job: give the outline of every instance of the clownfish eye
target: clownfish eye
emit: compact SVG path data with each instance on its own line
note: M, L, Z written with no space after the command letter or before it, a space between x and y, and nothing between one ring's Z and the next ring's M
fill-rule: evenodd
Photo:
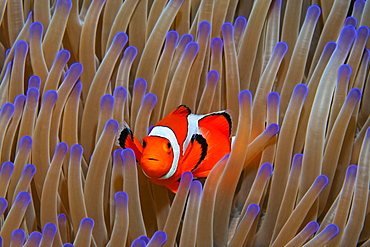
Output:
M142 145L144 149L146 146L146 141L143 141L143 145Z
M165 143L163 147L166 152L170 153L171 151L172 146L171 146L170 142L167 142L166 145Z

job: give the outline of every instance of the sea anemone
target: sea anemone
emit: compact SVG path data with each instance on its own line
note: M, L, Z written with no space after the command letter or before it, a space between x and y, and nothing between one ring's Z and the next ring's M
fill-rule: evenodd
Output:
M321 1L319 5L311 5L311 1L257 0L253 1L125 0L94 0L90 1L66 0L0 1L1 24L0 29L0 127L0 213L2 217L0 229L1 246L210 246L370 246L370 208L369 204L370 160L370 93L369 52L370 1L350 0ZM128 124L140 142L150 127L180 104L186 104L194 113L201 114L227 109L233 120L233 139L231 152L216 164L205 181L200 181L187 172L182 175L178 191L175 195L164 187L151 183L142 172L132 149L122 149L115 144L123 123Z

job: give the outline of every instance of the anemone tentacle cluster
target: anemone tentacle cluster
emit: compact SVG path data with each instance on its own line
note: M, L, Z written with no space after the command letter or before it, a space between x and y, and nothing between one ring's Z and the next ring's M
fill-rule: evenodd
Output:
M0 246L309 246L370 246L370 205L369 201L370 165L370 94L369 51L370 1L355 0L314 1L268 0L241 1L207 0L6 0L0 2L0 216ZM152 184L143 174L131 149L122 149L115 144L121 123L128 123L139 141L147 135L148 128L180 104L187 105L196 115L228 109L232 117L234 138L230 153L217 163L204 183L192 178L192 173L183 173L177 194L173 194L164 187Z

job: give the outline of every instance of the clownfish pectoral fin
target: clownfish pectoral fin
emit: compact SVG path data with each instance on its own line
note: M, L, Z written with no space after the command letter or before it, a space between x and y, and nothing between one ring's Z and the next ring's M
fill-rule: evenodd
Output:
M174 193L177 193L180 182L178 181L176 181L167 185L165 186Z
M216 112L205 115L204 117L200 119L198 123L200 128L203 129L213 132L218 132L227 137L231 137L231 132L232 124L230 115L227 112L223 111L219 111L221 112Z
M133 150L137 161L140 160L142 152L142 146L135 136L133 134L131 130L126 123L124 123L122 128L119 130L118 137L118 144L124 149L129 148Z
M183 159L181 163L181 166L184 171L192 171L196 169L203 161L206 156L207 156L208 146L206 139L201 135L199 134L194 134L184 154Z

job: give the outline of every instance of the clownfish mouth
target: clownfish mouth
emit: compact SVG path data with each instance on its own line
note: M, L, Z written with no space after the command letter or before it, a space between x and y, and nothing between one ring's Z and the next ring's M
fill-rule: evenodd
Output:
M148 160L153 161L160 161L158 159L152 158L148 158Z

